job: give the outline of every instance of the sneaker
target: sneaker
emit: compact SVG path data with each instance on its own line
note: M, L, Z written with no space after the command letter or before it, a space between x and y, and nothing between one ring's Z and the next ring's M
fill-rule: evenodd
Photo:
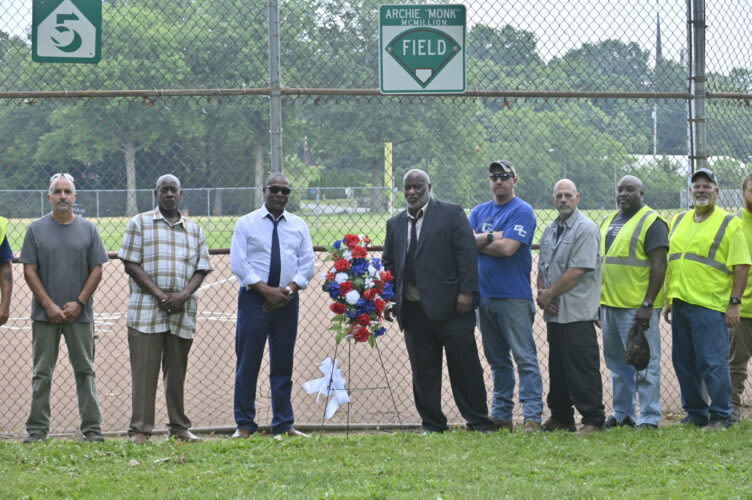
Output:
M47 436L43 434L33 433L27 436L23 441L24 444L28 444L39 441L45 441Z
M534 433L539 432L543 429L540 423L536 421L530 420L525 420L523 426L523 428L524 432L529 433Z
M101 433L96 431L91 431L84 434L82 440L85 442L104 442L104 439Z
M714 430L723 430L727 429L733 425L730 419L716 419L711 421L707 426L703 427L703 430L711 431Z
M510 421L505 421L492 419L493 425L493 430L496 431L501 430L505 430L509 432L514 432L514 423Z
M612 415L607 418L604 425L605 429L611 429L624 426L634 428L638 425L635 422L630 416L626 416L623 421L619 422L616 417Z
M590 434L600 432L605 430L605 429L604 425L600 425L584 424L578 432L578 434Z
M742 413L742 411L740 407L734 406L732 415L729 420L733 423L737 423L741 422L743 418Z
M706 422L697 422L693 420L687 415L687 416L683 417L680 422L682 424L688 425L692 425L698 427L704 427L708 425L708 423Z
M574 423L570 423L566 424L560 422L556 420L551 416L546 422L542 424L541 428L544 432L548 432L560 430L564 430L570 432L576 432L576 427Z

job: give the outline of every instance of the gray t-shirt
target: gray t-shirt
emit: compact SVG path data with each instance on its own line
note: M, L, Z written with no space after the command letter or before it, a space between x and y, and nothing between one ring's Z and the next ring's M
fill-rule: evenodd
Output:
M600 253L600 232L594 222L582 214L578 209L562 224L558 218L546 227L540 241L540 252L538 270L545 289L550 288L568 268L584 268L585 272L574 287L560 295L555 300L558 307L558 315L553 315L544 311L545 322L568 323L579 321L590 321L596 319L599 304L602 260ZM560 234L557 239L557 229Z
M64 225L57 222L49 214L32 222L27 228L19 259L21 263L34 265L37 269L37 273L48 295L60 307L77 299L92 269L97 266L101 265L109 260L96 226L90 222L78 216L70 224ZM50 321L38 299L34 296L32 300L31 320ZM93 300L90 300L75 322L91 322L93 318L92 306Z

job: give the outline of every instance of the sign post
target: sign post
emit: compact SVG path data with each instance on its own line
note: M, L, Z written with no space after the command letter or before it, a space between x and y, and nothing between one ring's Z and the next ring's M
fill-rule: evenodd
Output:
M101 52L102 0L33 0L32 11L32 61L47 63L96 63L100 60Z
M381 5L380 10L380 43L379 48L380 70L380 91L384 94L406 94L461 93L465 91L466 79L465 39L466 31L466 9L464 5Z

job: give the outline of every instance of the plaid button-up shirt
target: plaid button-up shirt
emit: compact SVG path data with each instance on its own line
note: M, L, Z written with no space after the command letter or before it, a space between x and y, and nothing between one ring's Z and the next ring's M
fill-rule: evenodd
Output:
M184 289L196 271L212 271L214 267L209 254L202 229L195 223L181 216L180 220L173 224L169 223L157 209L137 215L129 221L118 255L120 259L139 264L156 285L166 293L175 293ZM186 301L183 310L169 314L158 307L158 299L144 290L130 278L130 299L127 317L127 326L144 333L160 333L168 331L182 338L191 339L195 336L198 297L194 294Z

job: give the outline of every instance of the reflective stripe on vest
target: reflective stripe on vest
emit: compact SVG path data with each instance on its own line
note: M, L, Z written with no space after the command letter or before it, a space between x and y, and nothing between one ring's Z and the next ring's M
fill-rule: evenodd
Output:
M650 267L650 263L649 260L642 260L636 258L637 249L642 229L648 217L656 212L653 210L648 210L641 218L638 222L630 238L629 251L628 257L607 256L604 262L608 264L614 264L639 267ZM609 220L613 220L612 216Z
M716 234L706 258L695 253L686 253L682 256L682 252L673 253L668 255L668 262L682 258L703 264L729 275L733 275L733 271L729 270L724 263L715 260L715 256L722 241L727 227L735 215L731 214L727 214L721 224ZM677 221L673 226L670 235L672 235L687 212L684 212L677 217Z

